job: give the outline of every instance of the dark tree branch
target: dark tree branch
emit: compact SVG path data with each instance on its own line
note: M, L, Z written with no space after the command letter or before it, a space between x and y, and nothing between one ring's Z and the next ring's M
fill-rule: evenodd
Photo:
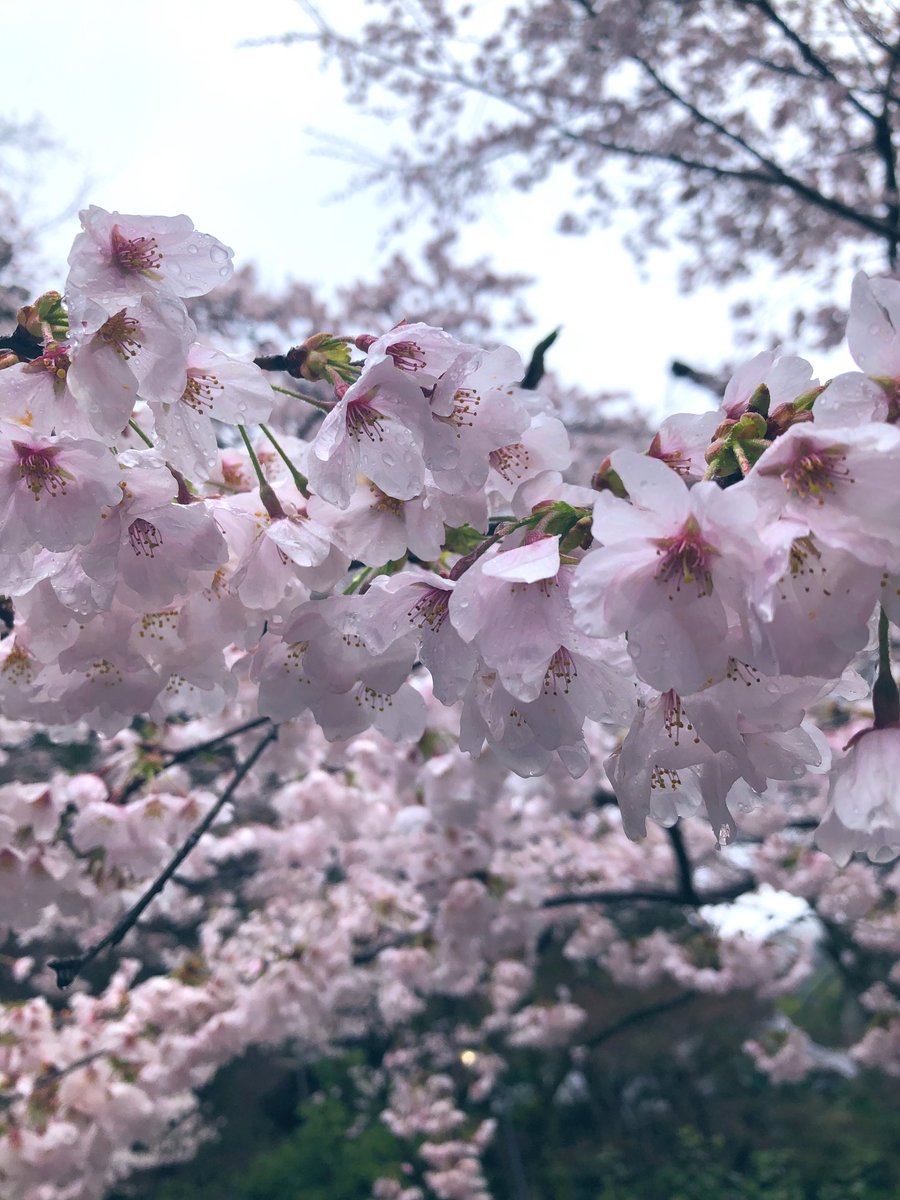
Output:
M891 46L878 36L873 22L865 13L853 8L846 0L840 0L840 7L847 20L876 46L889 55L896 52Z
M346 38L324 25L323 33L337 45L358 55L433 82L459 87L503 104L568 141L591 146L612 154L639 161L659 162L722 179L729 179L772 186L784 186L783 182L772 178L771 173L747 168L729 168L660 150L632 146L602 138L585 131L574 131L542 114L536 112L520 100L458 72L450 74L414 65L376 51L365 45ZM285 45L319 40L317 35L297 33L285 35L278 40ZM386 164L379 162L379 179ZM269 44L269 40L246 44ZM879 226L875 232L883 234L883 229Z
M694 893L694 900L686 898L682 892L656 890L612 889L559 894L543 899L542 908L554 908L583 903L600 904L654 903L688 907L698 907L731 901L756 887L756 881L750 876L736 883L700 894Z
M95 1051L63 1067L54 1067L37 1077L28 1096L24 1096L14 1092L7 1092L0 1094L0 1112L4 1111L18 1101L27 1099L36 1092L43 1090L76 1071L89 1065L106 1055L107 1051Z
M260 717L245 723L231 730L198 744L173 753L161 764L160 770L165 770L172 766L184 762L233 738L266 724L270 718ZM123 804L137 791L149 781L137 775L129 781L120 793L115 796L116 803Z
M848 101L860 114L873 123L877 121L876 114L870 110L857 98L852 89L840 80L829 65L816 52L784 19L767 0L743 0L743 2L761 13L782 32L785 37L797 50L805 62L810 66L823 78L839 87Z
M685 992L667 1000L635 1011L625 1016L610 1026L589 1038L583 1039L582 1044L589 1047L594 1047L612 1038L629 1028L652 1018L663 1015L680 1007L696 997L694 992Z
M701 110L664 80L646 59L635 55L634 60L640 65L664 95L691 115L698 124L711 130L759 163L767 174L771 183L787 188L814 206L859 226L889 240L893 232L886 222L853 208L835 197L825 195L816 188L792 175L761 151L755 148L741 136Z
M673 850L679 883L679 890L687 904L696 905L699 901L694 884L692 867L680 828L677 824L667 828L666 832Z
M887 199L887 219L893 233L889 236L888 261L892 271L897 265L898 243L900 239L900 192L898 188L896 152L893 141L893 130L890 118L892 99L892 86L900 55L900 39L898 39L891 57L884 86L882 109L876 121L875 140L875 147L883 162L885 174L885 191Z
M159 894L213 823L262 754L277 737L277 727L272 727L242 764L236 768L234 776L219 799L192 832L158 877L106 935L87 950L76 956L51 961L48 965L55 971L59 988L67 988L87 966L105 950L118 944L135 925L152 900Z

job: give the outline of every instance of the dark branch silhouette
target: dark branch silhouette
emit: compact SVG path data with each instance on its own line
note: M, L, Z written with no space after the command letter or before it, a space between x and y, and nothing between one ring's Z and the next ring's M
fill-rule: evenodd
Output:
M272 727L247 758L236 769L233 778L218 800L203 819L194 829L166 867L142 895L105 936L88 949L75 956L50 961L48 965L56 974L59 988L67 988L89 964L105 950L118 944L135 925L154 898L159 895L182 863L209 829L244 779L270 744L277 739L277 727Z

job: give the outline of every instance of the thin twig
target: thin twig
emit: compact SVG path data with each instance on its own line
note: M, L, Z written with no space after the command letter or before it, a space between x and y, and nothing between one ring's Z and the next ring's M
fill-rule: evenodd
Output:
M740 881L732 885L700 894L696 893L693 900L686 898L682 892L650 890L616 889L563 893L545 898L542 903L542 908L554 908L583 903L614 904L643 903L657 903L688 907L700 907L704 905L721 903L736 899L757 884L752 877Z
M589 1038L583 1039L582 1044L592 1047L610 1039L626 1029L654 1017L662 1015L683 1005L696 996L694 992L686 992L668 1000L632 1012L610 1026Z
M53 960L48 964L57 975L57 983L60 988L67 988L91 961L105 950L118 944L134 926L154 898L161 893L165 886L213 823L267 747L277 738L278 730L273 726L260 741L244 762L236 768L234 776L222 795L192 832L158 877L106 935L85 952L69 958Z
M160 766L161 771L183 762L214 747L220 743L264 725L269 721L268 717L256 718L222 734L177 752L173 752ZM148 781L140 776L134 776L115 798L117 804L123 804Z
M0 1094L0 1111L4 1111L18 1101L24 1100L28 1101L34 1093L52 1085L73 1072L84 1067L88 1066L98 1059L105 1056L108 1051L95 1051L63 1067L55 1067L50 1069L36 1078L28 1095L22 1095L18 1093L9 1091Z

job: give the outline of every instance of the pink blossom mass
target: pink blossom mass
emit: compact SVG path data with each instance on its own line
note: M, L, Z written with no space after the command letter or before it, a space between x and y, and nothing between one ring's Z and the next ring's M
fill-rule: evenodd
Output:
M879 906L882 886L899 891L900 702L890 663L900 572L899 282L856 277L847 336L859 370L820 385L804 358L768 350L736 370L715 413L667 419L644 453L624 446L575 479L568 433L509 346L478 347L424 323L319 332L283 355L237 356L201 341L185 303L230 276L231 250L185 217L123 215L90 207L72 250L65 297L41 296L21 360L0 367L0 567L3 571L0 706L4 759L31 744L49 765L40 778L0 783L0 918L9 949L0 966L24 998L0 1007L0 1186L20 1200L100 1200L140 1145L158 1147L222 1064L288 1037L310 1055L334 1055L374 1022L387 1039L377 1070L385 1126L414 1145L420 1186L381 1179L372 1194L402 1200L487 1196L482 1160L495 1135L502 1073L517 1052L569 1053L594 1034L583 994L537 989L539 947L557 938L562 965L599 967L617 986L780 997L813 971L813 943L710 935L716 950L705 961L665 924L628 931L614 920L619 902L704 911L766 885L795 894L857 946L900 950L897 904ZM872 990L871 1019L844 1058L900 1073L897 1004ZM801 1080L830 1053L792 1026L776 1048L753 1039L746 1051L773 1080ZM433 1004L472 1001L462 1016L410 1035ZM83 748L68 768L60 746Z

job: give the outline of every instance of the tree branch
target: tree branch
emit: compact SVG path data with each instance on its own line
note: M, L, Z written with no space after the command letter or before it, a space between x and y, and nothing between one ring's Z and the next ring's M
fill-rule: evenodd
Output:
M688 907L694 907L727 902L737 898L756 886L755 878L748 877L737 883L701 894L694 893L694 899L689 901L681 891L614 889L557 894L543 899L542 908L553 908L582 903L601 904L656 903Z
M812 205L889 240L894 233L885 222L851 207L835 197L827 196L816 188L790 174L773 160L750 144L744 138L701 110L664 80L646 59L635 55L633 60L639 64L654 82L661 92L690 114L698 124L710 129L758 162L765 170L771 183L789 189Z
M272 727L242 764L236 768L234 776L222 795L192 832L158 877L106 935L87 950L76 956L50 961L48 965L56 974L59 988L67 988L84 969L91 962L105 950L118 944L134 926L154 898L161 893L167 883L209 829L244 779L270 744L277 739L278 727Z
M173 753L160 765L160 770L165 770L174 765L179 764L224 742L261 726L270 720L266 717L260 717L247 722L233 729L195 745ZM123 804L137 791L149 781L137 775L127 783L121 792L114 797L117 804Z
M666 832L672 847L675 860L680 887L680 892L685 899L685 903L693 905L698 904L698 899L694 884L692 867L680 828L677 824L667 828Z
M607 1028L588 1038L583 1040L581 1044L590 1047L596 1046L612 1038L630 1027L669 1012L683 1005L694 998L696 994L692 992L686 992L664 1001L635 1011L625 1016Z
M805 62L810 66L823 78L839 87L848 101L861 114L874 124L878 117L858 99L850 87L843 83L836 75L833 70L799 34L789 26L768 0L743 0L743 2L761 13L782 32L785 37L798 51Z

